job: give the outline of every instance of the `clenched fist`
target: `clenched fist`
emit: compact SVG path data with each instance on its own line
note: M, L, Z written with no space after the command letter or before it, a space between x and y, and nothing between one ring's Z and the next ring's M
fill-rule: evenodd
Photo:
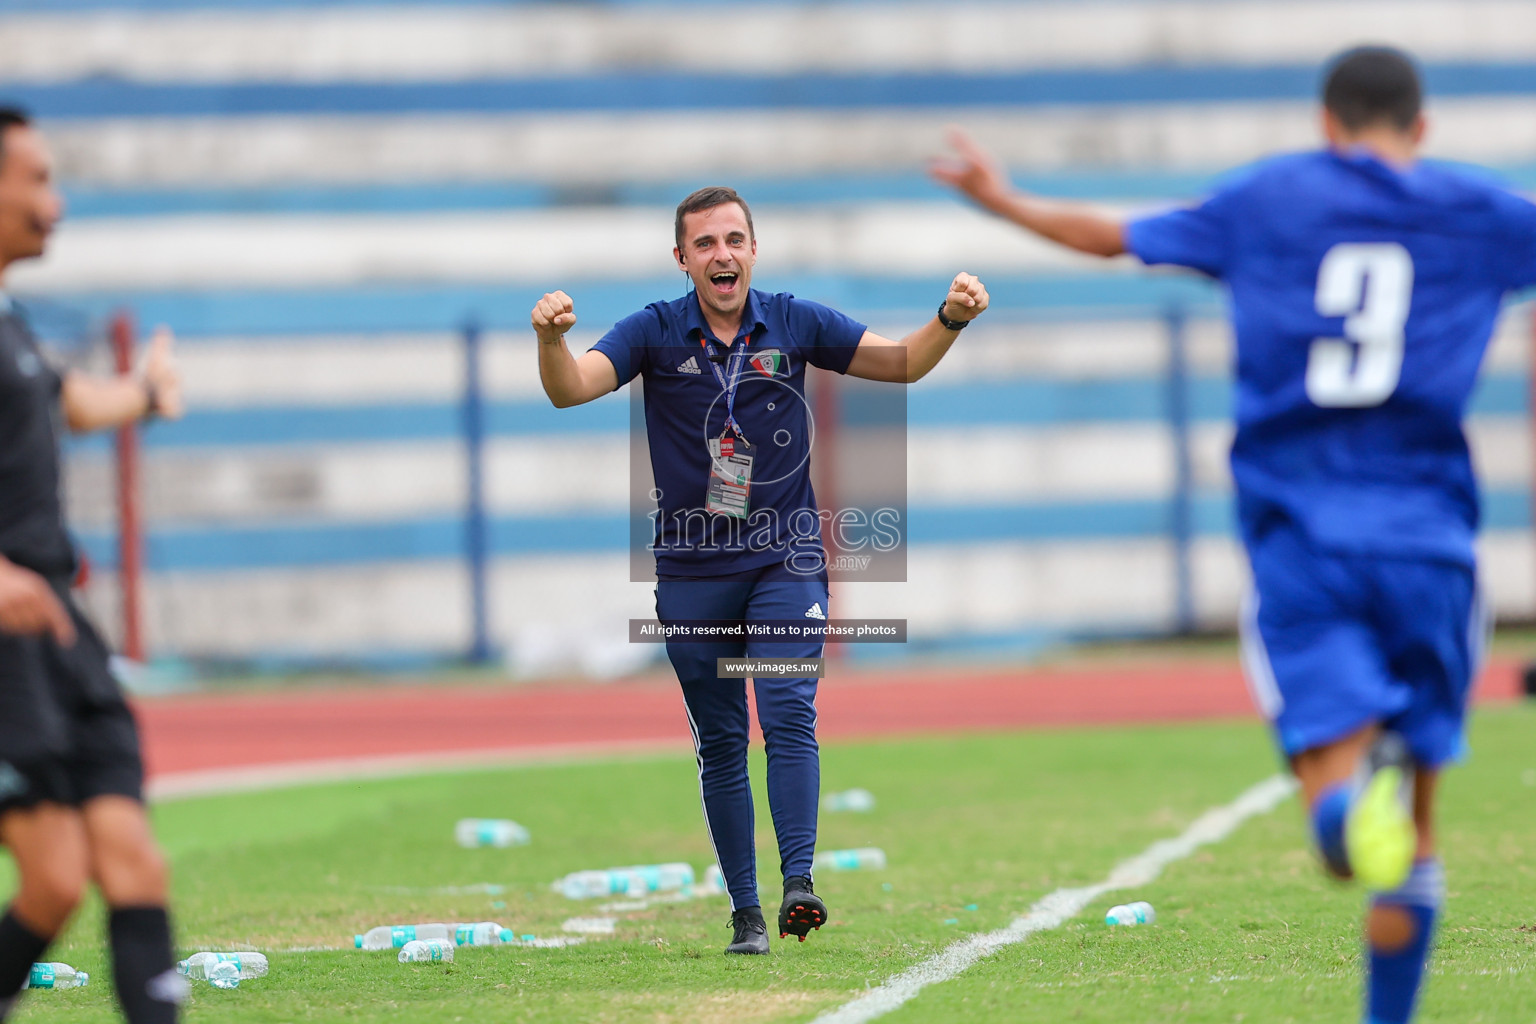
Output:
M560 339L576 322L573 300L565 293L557 290L542 297L531 312L531 323L541 342L545 344L557 344Z
M967 322L977 317L989 306L989 296L983 283L975 276L962 272L956 276L951 285L945 304L945 317L950 320Z

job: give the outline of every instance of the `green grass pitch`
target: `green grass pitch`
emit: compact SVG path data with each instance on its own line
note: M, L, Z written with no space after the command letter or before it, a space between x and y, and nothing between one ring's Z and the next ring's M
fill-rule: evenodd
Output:
M621 914L617 936L570 948L461 949L454 965L399 965L392 953L275 951L349 944L351 935L377 923L497 919L521 933L555 936L563 919L593 911L548 891L548 882L569 870L683 858L700 870L711 861L690 757L439 774L172 802L155 809L158 831L173 861L176 924L183 949L255 947L271 953L272 974L227 993L198 984L186 1015L189 1022L544 1021L806 1021L971 932L1000 928L1055 888L1099 882L1111 867L1276 770L1276 758L1258 725L1204 724L827 744L823 788L868 787L880 801L875 813L823 815L820 847L881 846L890 856L887 870L820 875L832 922L804 944L776 939L770 958L724 958L728 914L723 896ZM1006 1021L1357 1022L1360 893L1325 880L1305 850L1302 817L1293 800L1168 870L1144 891L1114 893L1068 924L1005 949L955 980L931 987L887 1019L893 1022ZM1520 707L1481 711L1473 729L1474 757L1444 784L1444 840L1451 895L1421 1017L1424 1022L1533 1024L1536 1005L1536 710ZM52 955L93 973L86 990L30 993L15 1019L31 1023L115 1021L99 904L88 904ZM510 816L532 829L534 844L509 850L459 850L451 826L461 816ZM1101 918L1110 902L1149 899L1160 916L1150 928L1107 929ZM776 865L764 796L757 792L765 906L776 907ZM503 883L505 895L432 893L432 888Z

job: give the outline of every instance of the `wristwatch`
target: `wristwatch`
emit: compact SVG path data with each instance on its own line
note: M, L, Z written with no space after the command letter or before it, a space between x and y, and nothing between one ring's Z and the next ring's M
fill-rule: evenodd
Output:
M947 305L947 301L940 303L937 314L937 318L943 327L948 330L955 331L959 331L963 329L971 322L967 320L962 320L958 321L949 319L945 314L945 309Z

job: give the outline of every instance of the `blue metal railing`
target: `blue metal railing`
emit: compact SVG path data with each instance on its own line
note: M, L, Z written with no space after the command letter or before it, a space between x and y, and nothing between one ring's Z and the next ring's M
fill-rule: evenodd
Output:
M489 623L488 570L490 550L484 482L485 418L481 362L482 332L477 318L471 317L465 323L462 334L465 357L465 375L463 405L463 434L466 460L465 557L469 576L472 626L468 660L476 664L488 663L492 656Z

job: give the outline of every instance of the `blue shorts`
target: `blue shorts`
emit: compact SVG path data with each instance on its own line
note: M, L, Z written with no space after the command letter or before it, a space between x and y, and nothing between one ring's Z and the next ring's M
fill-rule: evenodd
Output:
M1256 591L1242 617L1243 666L1257 706L1273 725L1285 754L1293 755L1336 741L1374 722L1402 734L1419 764L1437 768L1463 753L1465 715L1473 682L1480 667L1488 627L1472 568L1451 563L1316 551L1295 531L1276 528L1248 547Z

